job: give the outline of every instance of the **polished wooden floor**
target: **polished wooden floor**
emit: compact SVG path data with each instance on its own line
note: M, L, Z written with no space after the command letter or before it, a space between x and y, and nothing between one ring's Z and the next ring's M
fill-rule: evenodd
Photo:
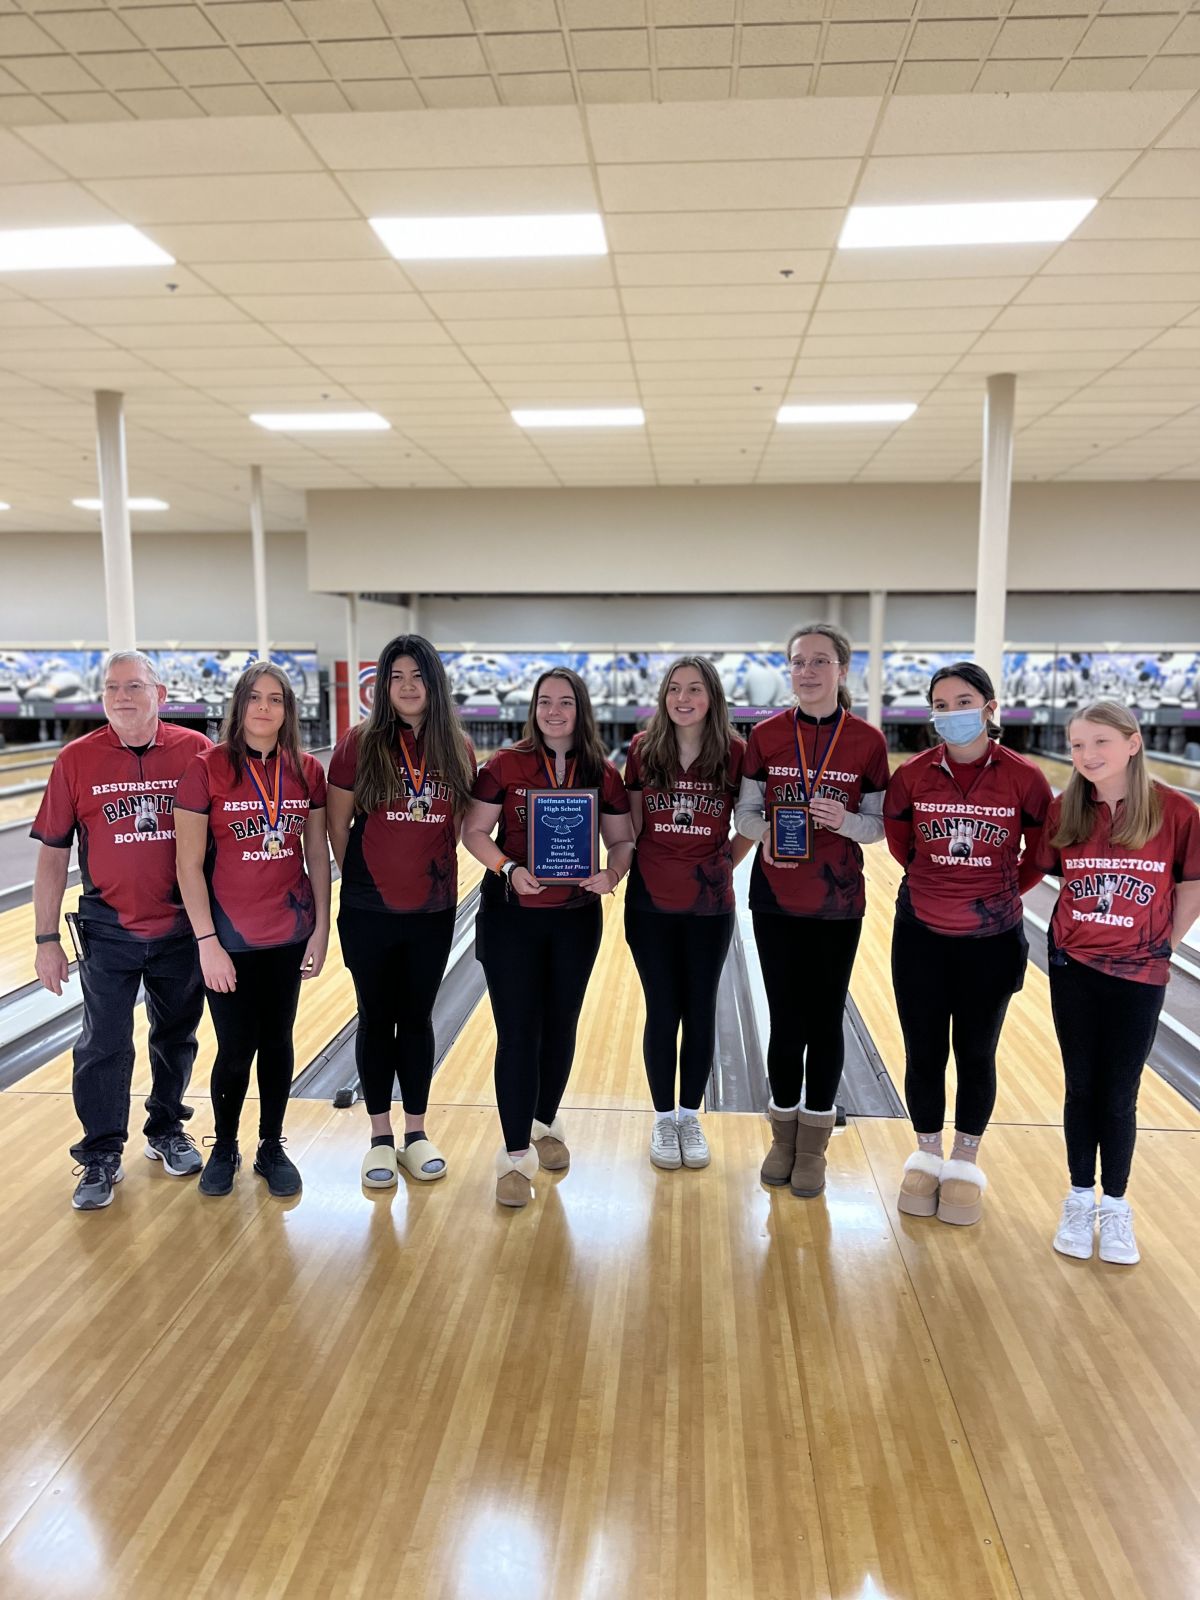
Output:
M984 1148L992 1181L984 1223L968 1231L899 1216L893 1197L909 1138L903 1122L858 1120L834 1138L826 1199L804 1203L756 1182L767 1126L755 1116L708 1116L711 1168L660 1174L645 1159L650 1120L639 1056L641 996L609 901L606 938L584 1016L566 1110L573 1170L536 1181L537 1201L516 1214L494 1206L490 1014L480 1006L435 1080L429 1127L450 1160L446 1181L368 1195L357 1183L366 1116L299 1100L288 1111L289 1146L306 1178L301 1199L281 1205L245 1170L231 1199L208 1201L129 1147L126 1178L107 1213L71 1212L69 1060L54 1062L0 1097L0 1200L7 1228L0 1268L0 1594L7 1600L174 1595L206 1600L682 1596L823 1600L1194 1600L1200 1586L1200 1220L1200 1116L1148 1075L1134 1188L1144 1262L1133 1270L1059 1259L1048 1244L1064 1184L1057 1060L1038 973L1015 1003L1003 1045L1001 1102ZM894 1077L901 1073L885 995L893 863L879 848L868 851L871 904L854 991ZM299 1058L344 1020L349 988L336 951L325 976L303 994ZM194 1094L196 1134L209 1132L206 1032Z

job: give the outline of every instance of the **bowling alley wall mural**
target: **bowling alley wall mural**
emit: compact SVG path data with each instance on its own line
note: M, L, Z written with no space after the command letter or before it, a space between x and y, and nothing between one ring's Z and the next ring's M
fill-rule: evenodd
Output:
M46 648L34 650L0 649L0 718L39 717L102 717L101 675L106 653L102 648ZM167 689L166 716L217 718L222 715L238 677L257 655L250 647L146 649ZM272 650L271 661L285 673L299 701L302 717L315 720L321 713L321 687L316 648L310 646Z
M792 701L787 665L783 651L749 650L708 650L684 646L668 651L625 648L563 652L516 650L442 650L454 697L465 717L482 720L523 720L537 676L557 665L570 666L585 680L600 719L633 723L651 714L662 675L674 656L693 650L710 658L721 678L735 720L750 720ZM1163 721L1200 721L1200 650L1167 651L1131 650L1110 652L1044 649L1006 651L1002 696L1006 722L1045 722L1085 701L1102 696L1116 698L1144 714L1163 712ZM925 691L936 668L970 653L966 647L919 650L887 649L883 661L883 700L885 721L925 720L929 714ZM853 653L848 682L855 703L864 706L867 698L867 651ZM368 714L374 695L375 662L362 661L358 673L360 715ZM346 664L337 661L338 726L346 725Z

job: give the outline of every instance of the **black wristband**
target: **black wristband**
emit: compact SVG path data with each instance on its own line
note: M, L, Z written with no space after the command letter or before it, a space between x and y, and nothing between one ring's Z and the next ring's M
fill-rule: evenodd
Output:
M61 934L57 932L35 935L35 945L40 946L51 943L62 943Z
M219 937L216 932L210 932L212 933L196 937L196 942L198 943L207 939Z

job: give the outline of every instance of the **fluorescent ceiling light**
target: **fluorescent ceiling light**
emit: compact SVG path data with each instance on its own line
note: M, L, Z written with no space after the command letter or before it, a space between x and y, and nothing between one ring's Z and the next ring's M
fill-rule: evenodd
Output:
M168 503L156 498L129 498L127 504L129 511L166 511L170 509ZM85 510L98 512L103 508L101 499L81 498L72 501L73 506Z
M1098 202L1093 198L1054 200L887 206L852 206L838 242L841 249L890 248L1060 241L1068 237Z
M174 259L133 226L122 224L84 227L0 230L0 271L23 271L172 265Z
M499 216L422 217L376 217L369 219L372 228L394 257L400 260L580 256L606 255L607 245L602 218L596 213Z
M913 415L917 408L916 403L882 403L878 404L852 404L784 405L778 411L776 421L780 424L821 424L894 423L903 422Z
M644 411L637 407L620 408L515 410L510 414L521 428L579 428L641 426L645 423Z
M293 432L387 431L392 425L376 412L350 412L253 414L250 420L260 426L271 431Z
M4 502L0 502L0 512L3 512L11 510L11 504Z

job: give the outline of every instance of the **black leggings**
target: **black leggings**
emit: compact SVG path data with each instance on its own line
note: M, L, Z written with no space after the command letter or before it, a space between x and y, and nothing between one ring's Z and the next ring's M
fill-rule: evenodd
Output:
M257 1079L259 1091L259 1139L280 1138L294 1069L293 1028L298 1001L306 942L247 952L230 952L238 983L232 993L207 992L208 1002L219 1046L210 1083L217 1138L236 1141L240 1117L249 1086L251 1065L257 1053Z
M427 1109L435 1052L432 1011L444 973L453 939L456 907L429 913L394 913L343 907L337 922L344 960L354 980L358 1009L355 1057L366 1108L371 1116L390 1113L396 1079L406 1113L422 1117Z
M843 1013L862 925L860 919L821 919L755 911L753 915L755 938L770 1014L770 1037L767 1066L773 1104L786 1109L803 1102L809 1111L833 1110L844 1062Z
M1097 1149L1100 1155L1102 1188L1106 1196L1121 1198L1126 1191L1135 1143L1137 1095L1144 1064L1152 1046L1166 988L1113 976L1052 951L1049 973L1053 1017L1063 1059L1066 1086L1064 1127L1071 1184L1082 1189L1095 1185Z
M898 915L893 923L892 974L897 1011L905 1042L905 1098L914 1130L919 1134L939 1133L944 1126L946 1105L945 1076L952 1039L957 1076L954 1130L978 1138L986 1131L996 1098L996 1052L1009 1001L1023 985L1029 947L1021 923L1002 933L980 937L942 934Z
M573 1062L578 1019L601 940L602 916L599 901L579 908L534 910L507 903L483 907L476 920L476 952L485 972L498 1040L495 1062L495 1089L506 1149L513 1151L529 1148L534 1117L548 1126L557 1114Z
M682 1027L682 1041L678 1051L679 1105L698 1109L714 1064L717 990L724 961L732 938L734 914L694 915L632 909L627 905L625 915L626 938L644 990L647 1013L642 1047L654 1108L659 1112L673 1111L676 1101L677 1040Z

